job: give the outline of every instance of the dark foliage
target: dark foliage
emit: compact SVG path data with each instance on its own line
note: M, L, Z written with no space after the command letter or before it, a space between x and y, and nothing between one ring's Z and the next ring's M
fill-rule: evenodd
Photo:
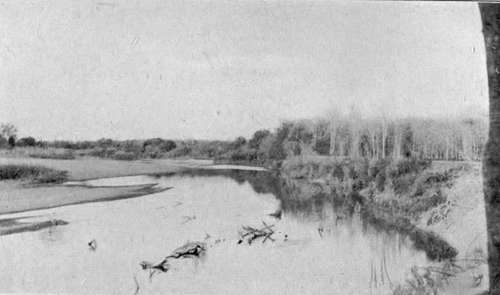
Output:
M48 168L39 166L21 165L0 165L0 180L30 180L35 183L59 183L65 181L67 177L67 172Z
M34 147L36 145L36 141L35 138L31 137L22 137L24 138L20 138L17 142L16 145L20 147Z

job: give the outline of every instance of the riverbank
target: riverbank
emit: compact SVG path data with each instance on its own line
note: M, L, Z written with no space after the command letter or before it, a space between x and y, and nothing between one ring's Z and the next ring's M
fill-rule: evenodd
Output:
M451 186L443 190L448 201L424 213L416 224L420 228L434 232L446 240L458 250L458 255L456 259L464 271L457 272L455 277L450 279L450 286L456 286L456 288L448 290L448 294L470 294L458 287L465 285L475 292L471 294L479 294L488 290L487 241L486 222L482 179L481 162L471 162L468 169L460 173ZM483 279L478 280L482 275ZM440 162L435 164L439 166Z
M435 277L443 281L453 282L454 290L445 289L444 294L474 294L486 290L488 286L487 278L486 249L486 231L482 185L481 166L479 162L438 161L432 162L409 160L377 161L338 159L323 157L302 157L285 161L282 167L281 175L289 187L296 191L293 197L297 199L294 205L300 208L305 207L306 200L337 202L340 209L348 211L358 203L362 204L364 217L374 224L379 224L380 228L402 232L419 247L422 247L430 259L438 261L444 260L454 267L450 278ZM414 294L410 283L408 293L397 294ZM416 278L410 277L410 281Z

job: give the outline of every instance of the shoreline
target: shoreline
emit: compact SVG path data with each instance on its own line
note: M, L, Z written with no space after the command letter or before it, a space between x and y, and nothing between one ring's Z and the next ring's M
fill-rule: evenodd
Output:
M59 184L35 185L19 180L5 180L0 182L0 216L17 213L91 202L110 201L142 196L163 191L169 188L156 188L154 184L142 184L129 186L107 187L95 187L83 185L74 186ZM196 167L202 167L212 163L208 161L194 160L172 160L128 161L106 160L92 158L80 158L72 160L37 159L22 157L16 157L4 158L0 157L0 164L13 164L36 165L68 172L68 181L83 181L94 179L161 173L175 173Z
M32 206L19 210L3 211L5 212L0 213L0 236L26 232L31 231L36 231L55 226L65 225L69 224L67 221L50 219L37 221L23 222L22 221L30 218L30 216L9 217L3 218L3 217L35 211L57 208L88 203L106 202L140 197L169 190L174 187L155 187L157 184L148 184L146 185L127 186L126 188L131 190L127 192L119 191L125 187L122 187L117 187L118 192L115 194L112 193L106 196L98 198L92 198L81 200L72 200L52 203L39 206ZM100 187L94 188L90 186L80 186L80 188L85 188L90 190L95 189L99 189ZM114 189L111 187L105 187L109 189Z
M54 169L67 171L69 175L67 182L75 182L75 184L33 184L18 180L6 180L0 182L0 236L8 234L39 230L56 225L66 224L66 220L54 223L52 219L25 223L16 222L26 217L2 219L3 217L32 211L49 209L72 205L99 202L105 202L140 197L169 190L174 187L157 187L157 183L113 186L94 186L85 184L85 182L104 178L127 177L145 175L153 176L158 175L183 173L195 169L220 169L213 161L189 159L175 160L167 159L126 161L92 158L79 158L71 160L62 160L15 157L4 158L0 157L0 164L14 164L37 165ZM7 220L13 222L1 222Z

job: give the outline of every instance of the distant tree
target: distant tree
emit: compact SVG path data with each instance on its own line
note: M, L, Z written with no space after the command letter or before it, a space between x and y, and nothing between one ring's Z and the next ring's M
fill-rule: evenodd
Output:
M314 137L313 133L305 124L301 123L300 123L293 126L288 137L288 140L291 141L306 145L308 145L312 143Z
M31 147L36 145L36 141L35 138L31 137L22 137L24 138L20 138L17 142L16 145L21 147L26 146L31 146Z
M165 153L170 151L176 148L176 146L177 146L175 142L171 140L165 140L161 138L153 138L144 141L142 146L143 148L143 152L146 152L146 150L155 150L160 153Z
M233 141L231 145L232 149L238 149L245 145L246 143L246 139L244 137L240 136L241 137L238 137Z
M108 138L102 138L97 141L97 146L103 148L112 147L114 144L113 140Z
M255 132L253 136L248 142L249 147L254 149L258 149L265 138L269 136L272 133L268 130L262 129L264 130L259 130Z
M408 124L405 124L405 125L402 132L402 136L401 147L404 157L409 157L412 155L413 147L413 131L411 126L408 122Z
M0 136L0 148L4 148L7 147L8 143L8 140L6 138L1 135Z
M271 144L268 157L273 160L283 160L285 159L287 155L284 147L284 143L288 136L293 125L294 124L286 122L281 125L276 132L274 139Z
M172 150L176 148L177 146L177 144L172 140L167 140L162 144L161 148L162 152L167 152Z
M9 123L3 123L5 124L0 124L0 134L5 138L9 138L12 136L16 136L17 132L17 128L13 124Z
M9 136L8 140L8 144L10 148L11 148L15 147L16 141L16 139L14 135L10 135L12 136Z

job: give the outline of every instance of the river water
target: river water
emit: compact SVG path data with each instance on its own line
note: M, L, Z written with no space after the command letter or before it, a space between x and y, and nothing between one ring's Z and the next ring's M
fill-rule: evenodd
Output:
M245 180L244 175L232 176L204 171L204 173L161 176L142 176L92 180L81 184L92 186L107 186L152 183L172 188L166 191L141 197L107 202L82 204L9 215L8 217L52 218L65 220L70 224L32 232L0 236L0 292L104 294L153 294L390 294L395 285L403 281L413 265L427 265L431 263L423 252L414 249L410 241L397 233L378 230L366 224L356 212L347 216L328 204L316 203L302 213L299 207L292 211L283 210L280 220L268 215L286 207L273 191L260 188ZM206 255L200 259L176 260L168 272L156 274L150 280L148 271L142 270L138 264L143 261L159 262L174 249L182 245L187 241L205 241L208 246ZM274 226L276 232L274 241L237 244L242 225L261 226L263 221ZM91 250L87 244L92 240L96 241L96 250Z

